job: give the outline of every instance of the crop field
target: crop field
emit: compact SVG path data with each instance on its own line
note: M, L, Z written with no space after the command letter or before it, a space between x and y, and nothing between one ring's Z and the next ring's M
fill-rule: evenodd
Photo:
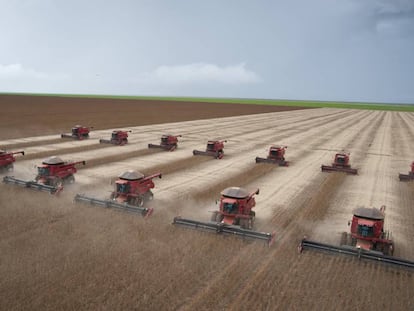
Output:
M414 271L350 257L306 250L298 254L297 245L305 235L315 240L338 245L342 231L347 231L353 208L358 206L377 207L386 206L385 228L391 231L395 246L395 256L414 261L414 183L399 182L398 173L407 173L414 154L414 112L327 108L306 109L302 107L148 100L0 95L0 147L12 150L23 149L27 155L16 160L13 176L27 180L35 178L35 166L48 156L58 155L65 160L86 160L86 165L79 168L75 184L69 185L57 196L0 183L0 310L38 309L45 310L70 309L207 310L414 310ZM176 215L208 222L221 190L230 186L241 186L249 190L261 189L256 198L256 230L276 233L275 243L269 247L261 241L251 241L173 226L172 221ZM114 178L130 168L147 174L161 171L164 178L155 180L154 200L148 204L155 209L153 215L148 218L109 209L74 203L73 198L78 193L108 199ZM356 176L321 172L320 164L331 164L335 151L350 151L352 166L360 170ZM255 163L255 156L265 157L270 144L288 145L286 158L290 163L289 168ZM204 149L208 139L227 139L222 160L192 155L193 149ZM147 148L148 143L157 143L163 133L182 134L177 151L169 152ZM81 141L61 139L59 135L78 123L94 127L90 139ZM108 138L113 129L133 130L126 146L100 145L99 138Z

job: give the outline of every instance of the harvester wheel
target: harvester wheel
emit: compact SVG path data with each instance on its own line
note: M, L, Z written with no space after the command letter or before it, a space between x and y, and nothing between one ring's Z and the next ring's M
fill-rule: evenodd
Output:
M152 201L154 196L152 192L149 190L146 194L146 198L148 201Z
M243 218L239 220L240 228L243 229L248 229L248 220Z
M65 183L72 184L75 182L75 178L74 175L71 175L67 177L65 181L67 182Z
M217 212L216 218L216 222L221 223L224 217L220 212Z
M341 236L340 245L348 245L348 240L347 242L348 237L348 233L347 232L343 232Z
M142 207L144 204L144 200L142 196L140 196L136 197L136 198L132 200L132 204L138 207Z

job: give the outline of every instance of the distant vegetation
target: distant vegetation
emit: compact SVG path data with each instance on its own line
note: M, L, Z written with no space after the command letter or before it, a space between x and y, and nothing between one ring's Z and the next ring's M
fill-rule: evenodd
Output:
M262 99L223 98L182 97L170 97L148 96L133 96L111 95L78 94L53 94L31 93L0 93L0 95L17 95L40 96L52 96L71 97L94 98L126 99L135 100L159 100L176 101L199 102L207 102L237 104L247 104L266 105L287 106L323 108L363 109L370 110L408 111L409 112L414 112L414 104L396 104L353 102L312 101L298 100L284 100Z

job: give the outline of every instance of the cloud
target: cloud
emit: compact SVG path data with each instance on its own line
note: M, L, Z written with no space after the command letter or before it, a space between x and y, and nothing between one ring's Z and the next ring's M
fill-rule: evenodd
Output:
M198 85L215 83L218 84L228 84L232 85L256 83L260 82L261 78L255 73L247 69L245 63L241 63L236 65L226 66L221 67L215 64L201 63L192 63L192 64L169 66L159 66L154 71L141 75L137 80L141 83L147 83L153 85L157 84L174 86L183 85L198 84Z
M28 78L43 79L48 77L47 73L39 72L29 68L24 68L21 64L15 63L17 64L12 64L4 65L0 64L0 78Z

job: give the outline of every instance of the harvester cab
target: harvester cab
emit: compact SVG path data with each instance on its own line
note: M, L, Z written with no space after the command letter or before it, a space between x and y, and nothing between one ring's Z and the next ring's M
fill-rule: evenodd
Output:
M277 164L280 166L289 166L289 162L285 160L285 154L287 147L288 146L282 146L274 145L269 148L269 150L267 158L256 157L256 163L266 163Z
M228 141L226 140L221 140L223 141L215 140L210 140L207 142L207 146L205 151L193 150L193 155L203 155L212 156L217 159L222 159L224 155L224 150L223 152L224 147L224 143Z
M350 233L343 232L341 244L361 248L367 251L375 251L380 252L385 255L393 255L394 246L392 241L388 232L384 231L385 205L380 208L381 209L360 207L354 210L351 224Z
M85 165L87 163L84 161L72 162L65 162L60 158L56 156L52 156L44 160L41 165L37 166L37 174L34 181L26 181L14 178L14 177L7 176L2 180L6 183L10 183L19 185L25 187L49 192L52 194L56 194L63 190L63 184L71 184L75 182L74 174L77 172L76 165L81 164Z
M408 174L401 174L400 172L399 176L399 180L402 181L407 181L414 180L414 160L411 164L410 168L410 172L409 170Z
M82 202L109 208L114 208L129 212L140 213L146 217L150 216L153 212L153 208L145 208L143 207L146 202L153 200L153 194L151 190L155 187L155 185L152 179L157 178L155 177L161 178L163 174L159 173L146 176L139 172L130 170L125 172L119 176L115 183L115 189L111 194L109 200L92 198L84 195L78 194L74 197L76 202Z
M179 216L175 217L173 221L173 224L187 227L195 229L200 229L220 233L235 235L245 238L265 240L269 245L273 243L275 235L274 233L270 233L260 232L252 230L255 218L255 212L252 210L256 203L254 196L259 193L259 188L250 193L243 188L235 187L231 187L223 190L221 193L219 211L214 211L211 217L211 222L205 222L188 219L185 219Z
M128 143L128 133L132 132L131 130L127 131L121 130L114 130L111 135L111 137L109 140L105 139L100 139L99 142L102 143L118 145L124 145Z
M79 125L77 125L71 129L71 134L61 134L61 137L64 138L70 138L74 139L81 140L89 138L89 134L91 129L93 129L93 127L87 127Z
M358 170L350 167L349 160L350 158L349 153L341 152L342 153L337 153L335 156L334 161L331 166L322 165L321 168L322 172L333 172L331 171L340 172L344 172L348 174L352 174L354 175L358 174Z
M0 172L2 171L6 171L10 172L12 171L14 167L13 162L17 161L16 160L15 155L20 154L24 155L25 154L24 151L9 152L5 150L1 150L0 148Z
M155 144L148 144L148 148L158 148L163 149L169 151L174 151L178 146L178 137L182 137L182 135L178 135L164 134L166 135L162 135L159 145Z
M230 225L237 225L244 229L252 229L253 227L255 217L255 213L252 209L256 204L254 196L260 193L258 189L251 193L247 192L245 189L237 187L231 187L224 189L221 193L220 204L219 211L215 211L212 216L211 220L220 223L224 223Z

